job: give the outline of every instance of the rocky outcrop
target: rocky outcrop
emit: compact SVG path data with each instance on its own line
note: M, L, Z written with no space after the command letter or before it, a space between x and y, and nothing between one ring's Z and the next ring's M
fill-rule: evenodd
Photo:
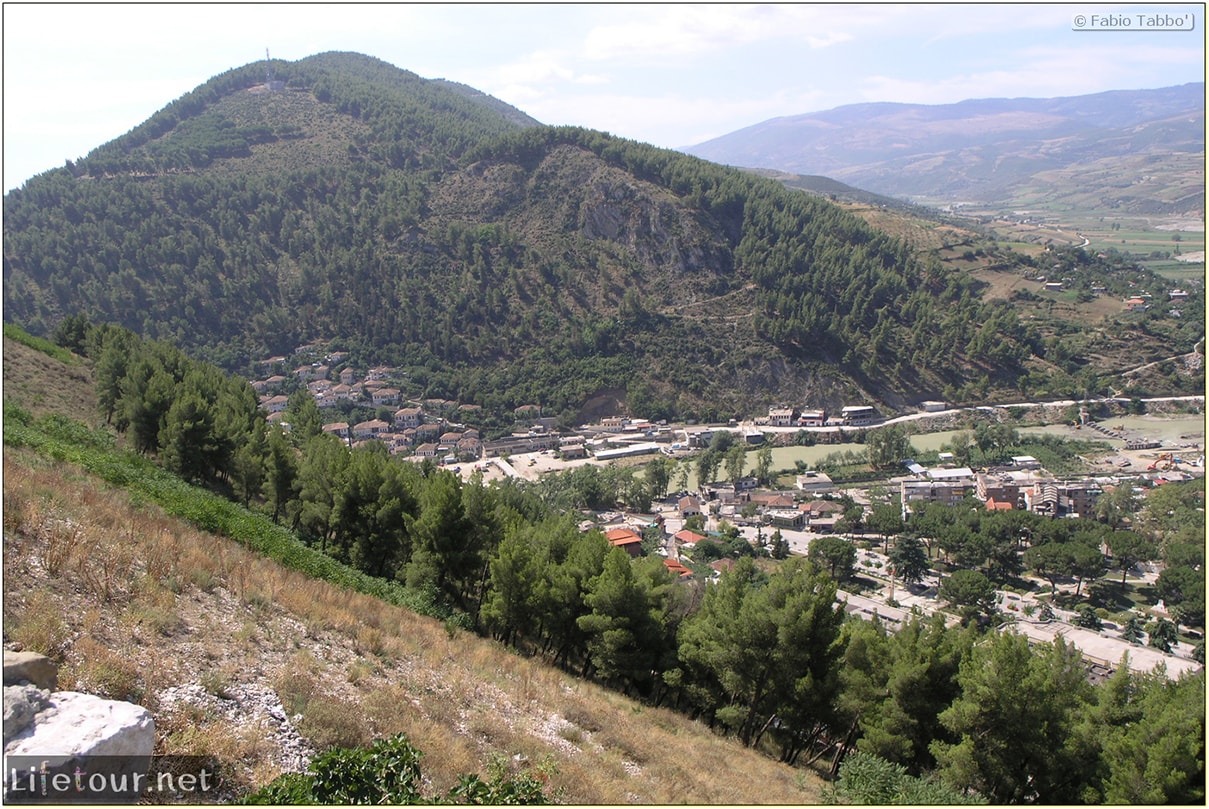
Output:
M28 683L46 691L54 691L57 687L57 665L44 655L31 652L5 650L3 654L3 684L7 686Z

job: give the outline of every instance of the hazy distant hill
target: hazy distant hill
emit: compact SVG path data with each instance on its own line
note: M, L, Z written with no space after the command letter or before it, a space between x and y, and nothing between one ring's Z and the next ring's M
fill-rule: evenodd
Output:
M350 352L355 363L401 366L417 392L503 410L532 402L572 419L586 404L648 415L710 418L753 411L779 401L829 407L867 399L901 407L924 398L979 399L1018 395L1020 380L1050 373L1047 324L1023 324L1013 302L982 293L983 283L820 198L690 156L578 128L541 126L520 111L463 85L428 79L359 54L327 53L272 67L285 90L265 89L263 63L220 74L78 162L33 178L4 197L4 317L42 335L76 311L176 344L228 368L252 371L251 361L317 340ZM993 258L1000 269L1036 274L1021 256L1005 252ZM1064 374L1076 374L1089 359L1066 349ZM1163 332L1155 350L1172 354Z
M851 105L822 112L773 119L686 149L689 153L725 164L806 174L822 174L877 193L939 201L1009 202L1030 184L1045 183L1046 172L1073 171L1111 160L1117 171L1110 176L1097 171L1094 188L1081 187L1080 203L1147 213L1178 213L1203 210L1204 175L1193 168L1204 161L1204 84L1196 83L1154 90L1118 91L1055 99L979 99L944 105L878 103ZM1050 177L1050 191L1057 196L1073 192L1068 180Z
M773 169L747 168L745 170L758 176L776 180L787 187L800 190L835 201L849 202L876 206L905 211L916 211L922 214L934 215L936 212L913 204L900 198L891 197L857 188L829 177L818 175L800 175Z

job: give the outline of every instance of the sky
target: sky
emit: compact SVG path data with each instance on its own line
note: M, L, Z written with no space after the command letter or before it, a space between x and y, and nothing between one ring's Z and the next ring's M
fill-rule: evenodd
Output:
M871 101L941 104L972 98L1073 96L1110 90L1155 88L1205 80L1205 6L1201 4L558 4L291 4L5 3L3 7L3 181L5 191L125 133L169 103L221 72L271 57L290 61L331 50L363 52L426 78L443 78L470 85L513 105L546 124L582 126L671 149L690 146L767 120Z

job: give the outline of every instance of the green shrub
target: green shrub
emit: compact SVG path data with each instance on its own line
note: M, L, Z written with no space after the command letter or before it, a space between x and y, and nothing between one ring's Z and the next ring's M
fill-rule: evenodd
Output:
M938 805L951 804L985 804L986 800L976 795L967 794L938 782L909 775L904 767L871 754L857 751L846 756L839 772L839 778L834 788L833 802L847 804L875 805L926 804Z
M257 791L237 802L246 805L309 805L317 803L312 793L313 776L307 773L285 773Z

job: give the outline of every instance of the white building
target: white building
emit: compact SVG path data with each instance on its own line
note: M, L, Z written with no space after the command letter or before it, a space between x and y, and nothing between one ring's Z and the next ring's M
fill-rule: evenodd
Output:
M796 477L795 485L798 490L809 493L818 493L830 491L834 488L833 482L827 474L817 471L809 471Z

